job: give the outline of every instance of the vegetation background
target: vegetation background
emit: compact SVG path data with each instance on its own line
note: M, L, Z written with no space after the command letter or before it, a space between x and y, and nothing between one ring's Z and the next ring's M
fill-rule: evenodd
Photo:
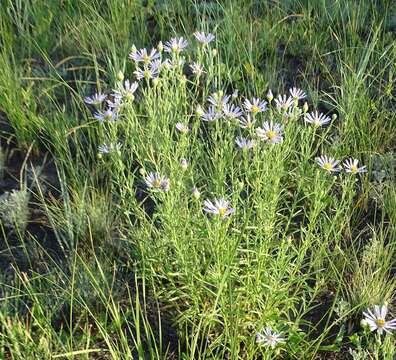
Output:
M365 333L359 325L363 309L384 302L395 315L396 195L395 179L396 79L396 3L391 0L238 0L211 1L173 0L2 0L0 6L0 112L1 132L0 171L0 359L339 359L395 359L395 342L393 336L380 337ZM336 121L318 132L288 123L283 145L259 150L250 158L235 150L235 128L227 126L202 127L194 114L195 106L219 89L230 95L236 88L242 96L265 98L268 89L280 95L294 85L307 92L310 109L338 115ZM132 81L134 65L128 58L131 46L152 48L174 36L184 36L190 43L185 55L189 63L200 56L192 35L195 30L215 33L217 53L207 58L207 82L197 83L181 70L157 89L147 86L121 122L110 128L99 125L82 99L98 91L111 92L120 70ZM322 152L340 159L352 156L368 167L368 173L357 177L327 175L313 160ZM202 213L203 199L226 196L237 210L229 221L215 221ZM143 173L160 170L172 179L170 193L151 196L142 185ZM283 334L287 341L275 350L255 343L255 334L267 324ZM121 151L100 158L97 147L107 141L123 143ZM191 122L192 134L181 139L173 127L177 121ZM188 158L188 170L180 170L179 158ZM191 196L192 186L200 188L201 200Z

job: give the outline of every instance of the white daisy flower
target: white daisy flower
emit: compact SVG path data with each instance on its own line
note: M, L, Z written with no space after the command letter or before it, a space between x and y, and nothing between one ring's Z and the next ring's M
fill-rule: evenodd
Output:
M292 88L290 88L289 91L290 94L294 100L300 100L305 98L306 97L306 93L302 90L298 88L294 87Z
M356 159L348 158L343 164L345 171L348 173L354 174L363 173L367 172L366 166L363 166L359 167L358 164L358 160Z
M285 339L281 336L281 334L274 331L269 327L265 327L262 331L263 332L257 332L256 335L256 343L261 344L268 346L269 346L273 349L280 343L284 343Z
M85 103L88 104L96 106L101 105L104 100L105 100L107 96L99 92L100 93L95 93L95 94L89 97L85 97L84 100Z
M176 129L183 134L184 134L188 133L190 129L189 128L188 126L180 122L176 123Z
M321 156L316 158L316 161L320 167L330 173L334 172L338 172L342 169L337 165L341 162L338 160L336 160L332 158L325 155L323 155Z
M116 120L118 116L117 112L116 112L112 110L108 109L104 111L99 111L94 114L94 118L98 120L102 123L106 121L107 122L111 122Z
M219 91L208 97L207 101L212 104L212 105L220 108L224 108L224 106L228 104L230 97L229 95L224 95L226 96L221 95L224 93L221 91Z
M147 187L154 192L165 192L169 191L170 185L170 181L167 177L163 176L156 172L155 173L151 172L146 176L145 181Z
M239 124L241 128L249 129L253 128L256 121L256 119L252 117L248 114L244 117L241 117L239 120Z
M230 119L235 119L240 117L243 115L242 111L239 107L232 104L228 104L228 103L224 105L222 110L225 117L229 118Z
M204 211L211 214L218 215L221 219L225 219L235 212L235 209L230 207L230 203L229 201L224 199L225 198L222 198L218 199L214 199L214 203L208 199L204 201Z
M265 123L264 121L262 128L257 128L256 131L257 136L266 141L273 144L279 143L283 141L283 136L282 125L278 123L274 123L266 121Z
M135 77L136 75L137 80L147 79L147 80L156 78L160 75L159 74L158 62L153 62L148 65L149 66L144 66L143 68L139 68L134 71Z
M322 113L317 112L319 111L313 111L315 112L307 113L305 116L305 121L312 124L317 127L322 126L330 122L331 120L331 118L327 116Z
M276 108L280 111L287 111L293 104L293 98L286 95L281 95L279 94L275 100L275 104Z
M187 40L186 40L182 37L178 38L173 38L165 43L164 50L169 53L178 54L186 48L188 44Z
M133 51L129 54L129 58L133 60L138 63L139 62L143 62L143 64L147 65L154 60L158 59L160 56L160 54L156 49L152 48L149 54L147 50L148 49L144 48L137 51Z
M114 91L113 95L115 99L124 99L127 101L133 101L134 99L134 94L136 91L138 87L138 83L136 82L131 83L128 79L126 80L125 80L123 84L117 87L119 88L112 90Z
M246 150L251 149L256 146L256 142L253 140L252 140L245 138L241 137L237 137L235 140L235 142L240 149Z
M218 112L216 108L213 106L211 106L206 113L205 113L201 115L201 119L204 121L211 122L219 119L222 117L222 113Z
M201 76L202 74L207 73L204 70L203 65L196 62L195 62L189 66L193 74L197 76Z
M115 143L117 144L111 143L109 145L105 144L98 146L98 149L99 153L103 154L107 154L115 151L119 151L121 149L122 145L121 143Z
M266 111L267 107L267 102L265 101L263 101L258 98L253 98L251 102L249 99L245 99L244 104L245 107L248 112L252 113L252 115L256 115L258 113Z
M201 43L204 45L206 45L213 41L215 39L215 35L214 35L211 33L206 34L203 32L194 32L193 34L196 39Z
M388 310L386 305L379 306L375 304L373 312L369 309L365 312L363 312L365 322L370 326L370 331L377 331L381 335L384 331L388 333L396 329L396 318L388 321L385 320Z

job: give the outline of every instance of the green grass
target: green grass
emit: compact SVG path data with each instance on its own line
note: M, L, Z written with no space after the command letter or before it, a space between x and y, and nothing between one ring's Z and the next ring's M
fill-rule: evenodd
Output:
M396 315L394 278L396 247L395 129L396 7L392 1L302 0L272 1L113 0L5 1L0 6L0 116L1 128L0 177L0 246L0 359L286 359L392 359L396 356L394 334L380 336L361 327L362 312L374 305L388 304L389 319ZM265 98L270 88L277 97L295 85L307 93L308 112L318 110L333 118L329 125L319 129L305 123L296 106L290 118L277 111L273 99L268 111L256 115L258 128L265 119L283 124L284 141L273 145L258 139L254 129L242 129L236 121L203 122L196 111L198 105L208 108L207 97L218 91L231 95L238 88L239 96L231 101L241 107L245 98ZM84 104L84 97L100 91L110 95L117 86L118 73L134 82L135 63L127 58L132 46L152 48L174 36L187 38L189 45L181 55L187 64L162 71L158 81L141 80L134 99L122 108L119 121L101 123L93 117L93 107ZM339 159L356 158L369 171L360 175L326 173L314 159L323 154ZM228 200L236 212L224 221L203 211L203 200L223 197ZM274 349L256 342L256 333L268 325L286 339ZM152 171L170 178L169 192L148 191L143 180ZM214 33L217 39L204 51L191 35L197 30ZM241 152L235 145L235 136L255 138L257 147ZM187 65L196 61L204 65L206 73L197 78L191 75ZM121 143L120 149L99 155L98 145ZM189 125L191 131L182 135L175 127L178 121ZM11 190L20 195L3 201ZM188 161L185 169L180 165L181 158ZM200 196L194 196L192 188L198 188Z

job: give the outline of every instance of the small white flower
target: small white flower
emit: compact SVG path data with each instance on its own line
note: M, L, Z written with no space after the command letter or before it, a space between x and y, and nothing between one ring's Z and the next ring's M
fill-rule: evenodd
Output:
M256 119L252 117L249 114L245 117L241 117L239 120L239 124L241 128L249 129L253 128L256 121Z
M242 111L239 107L232 104L228 104L228 103L224 105L222 110L225 117L229 118L230 119L236 119L242 116L243 115Z
M222 113L217 111L217 109L213 106L211 106L206 113L205 113L201 115L201 119L204 121L211 122L215 121L221 118L222 117Z
M178 38L173 38L165 43L165 44L164 48L165 52L171 53L178 54L186 48L188 44L187 40L186 40L182 37Z
M133 51L129 54L129 58L135 61L136 62L142 62L146 65L160 57L160 54L156 49L152 48L149 54L147 50L148 49L144 48L137 51Z
M127 101L133 101L134 99L134 94L136 91L138 87L138 83L136 82L131 83L128 79L126 80L125 80L123 84L119 84L121 85L117 87L119 88L112 90L114 91L113 95L115 99L124 99Z
M183 170L186 170L188 167L188 163L187 159L183 158L180 161L180 165Z
M289 91L290 94L294 100L300 100L305 98L306 97L306 93L302 90L298 88L294 87L292 88L290 88Z
M293 98L286 95L281 95L279 94L275 100L275 104L277 109L280 111L287 111L293 104Z
M235 212L235 209L230 207L230 203L229 201L224 199L225 198L221 198L219 199L214 199L214 203L208 199L204 201L204 211L211 214L218 215L221 219L225 219Z
M148 188L154 192L165 192L169 191L170 185L170 181L167 177L163 176L156 172L156 173L151 172L146 176L145 181L146 184Z
M94 118L100 121L101 123L106 122L111 122L116 120L118 116L116 112L109 109L108 109L103 112L101 111L97 112L94 114Z
M254 115L255 115L258 113L266 111L267 107L267 102L265 101L263 101L258 98L253 98L251 102L249 99L245 99L244 104L246 110Z
M253 140L252 140L245 138L241 137L237 137L235 140L235 142L240 149L246 150L251 149L256 146L256 142Z
M135 77L136 75L137 80L147 79L153 79L158 77L159 73L158 62L153 62L148 65L149 66L144 66L143 68L139 68L134 71Z
M321 156L316 158L316 161L320 167L330 173L335 172L339 172L341 169L338 165L340 161L324 155Z
M188 133L190 129L189 128L188 126L180 122L179 121L176 125L176 129L179 131L183 134L184 134Z
M256 131L257 136L266 141L273 144L279 143L283 141L283 136L282 125L278 123L274 123L265 121L262 128L257 128Z
M115 152L121 150L122 144L120 143L115 143L117 144L111 143L109 145L105 144L98 146L98 149L99 153L103 154L107 154L113 152Z
M363 166L359 167L358 165L358 161L359 160L350 158L351 159L347 159L343 164L345 171L348 173L354 174L367 172L366 166Z
M208 97L208 102L217 107L222 108L228 104L230 97L229 95L224 95L226 96L221 95L224 93L221 91L219 91Z
M106 95L103 94L99 92L100 93L95 93L95 94L89 97L85 97L84 100L85 103L88 104L96 106L100 105L106 98Z
M379 306L375 304L373 312L369 309L362 314L366 317L364 319L370 327L370 331L377 331L381 335L384 331L388 333L396 329L396 318L388 321L385 320L388 310L386 305Z
M193 74L197 75L195 76L200 76L205 73L207 73L204 70L203 65L196 62L195 62L189 66Z
M307 113L305 116L305 121L312 124L317 127L322 126L330 122L331 120L331 118L327 116L322 113L317 112L319 111L313 111L315 112Z
M215 36L211 33L206 34L203 32L194 32L194 36L198 41L204 45L206 45L213 41L215 38Z
M268 346L269 346L273 349L280 343L284 343L285 339L281 336L281 334L274 331L270 328L269 327L265 327L262 331L263 332L257 332L256 335L256 343L261 344Z

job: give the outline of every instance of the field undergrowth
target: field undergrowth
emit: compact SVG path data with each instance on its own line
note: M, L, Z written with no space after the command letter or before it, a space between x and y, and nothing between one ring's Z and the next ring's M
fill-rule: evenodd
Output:
M396 359L396 319L396 135L396 4L390 0L89 0L3 0L0 9L0 359L354 359Z

